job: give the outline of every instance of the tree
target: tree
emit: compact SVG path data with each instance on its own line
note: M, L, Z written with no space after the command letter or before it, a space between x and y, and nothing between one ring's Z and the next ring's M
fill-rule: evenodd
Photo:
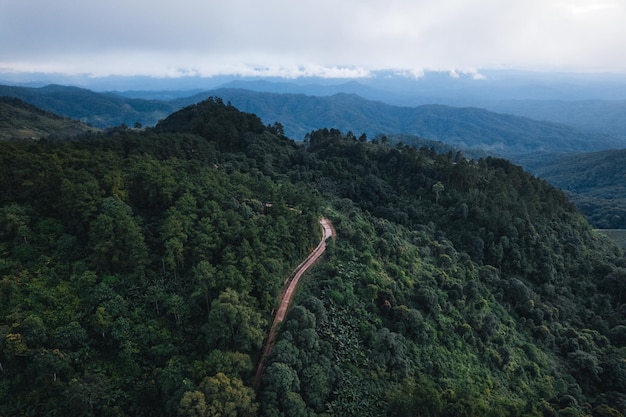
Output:
M226 289L211 305L211 309L209 313L208 322L204 327L210 344L213 348L238 350L246 352L260 348L264 338L263 328L266 323L262 318L259 312L251 305L251 301L246 297L231 289Z
M305 403L299 393L295 392L289 392L282 401L282 412L285 417L315 417L315 413L308 409Z
M89 224L96 216L101 199L101 191L97 180L90 174L84 171L72 172L70 178L63 178L60 185L59 209L66 225L71 232L76 234L82 238L86 238L86 231Z
M103 408L114 401L116 395L112 389L111 382L104 374L85 374L84 376L70 380L65 391L65 396L72 415L98 415Z
M216 269L211 263L205 260L201 260L196 266L194 266L192 270L195 290L193 294L195 296L202 296L205 303L207 313L210 309L209 298L209 293L217 287L216 274Z
M231 417L254 415L256 411L257 406L254 402L254 393L252 388L244 386L243 382L237 378L228 378L224 373L219 373L215 376L204 379L200 387L207 399L207 405L210 417L218 416Z
M28 244L29 241L33 234L30 225L30 211L27 207L14 203L12 203L4 207L0 208L0 239L4 240L10 238L14 239L18 243Z
M115 197L110 197L103 200L99 214L91 224L89 235L90 245L92 252L92 259L98 268L105 271L129 273L127 272L140 272L144 270L148 259L148 253L141 228L133 216L131 207Z
M190 391L185 392L178 406L178 415L182 417L228 417L251 416L255 415L257 409L257 405L254 401L254 393L252 388L244 386L243 382L237 378L230 378L222 373L218 373L212 377L206 377L202 382L198 390Z
M440 394L436 386L430 379L426 379L422 374L417 380L406 378L402 383L397 390L390 393L390 398L387 415L406 416L416 416L433 417L441 415L443 405Z
M385 326L376 333L374 344L374 356L379 363L384 366L389 375L390 380L393 376L394 372L400 376L406 376L409 368L409 361L405 344L405 339L401 334L389 331Z
M191 195L186 193L177 200L174 206L168 209L165 214L165 219L163 223L161 232L165 243L164 265L174 272L174 277L177 278L177 271L179 267L183 266L185 259L185 247L192 230L197 217L196 210L196 199Z
M178 294L169 294L164 301L164 306L167 312L173 315L177 324L180 324L182 319L187 315L188 311L188 306L183 297Z
M439 181L432 186L432 190L435 194L436 198L436 203L440 202L439 201L440 195L445 189L445 186Z
M286 398L288 393L292 392L296 392L300 390L300 381L296 372L289 366L281 362L275 362L268 366L263 375L264 388L263 392L264 398L264 402L280 409L281 401Z
M76 321L72 321L65 325L59 327L52 333L52 341L57 348L64 349L81 347L88 339L87 331Z
M268 125L267 127L270 132L278 136L284 136L284 127L280 122L276 122L272 125Z
M54 349L52 350L43 350L33 357L33 365L36 370L36 380L40 383L48 383L51 381L55 382L59 379L66 378L69 374L71 370L71 363L70 358L58 349Z
M329 368L318 363L314 363L302 371L302 394L308 405L312 407L316 412L321 412L325 411L325 404L332 387Z
M208 415L208 413L205 395L199 391L188 391L184 393L184 394L179 404L177 411L178 416L183 417L204 417Z
M276 344L272 350L271 358L271 362L278 362L286 364L296 371L302 370L302 360L300 357L300 350L290 341L291 335L290 333L286 332L281 339Z

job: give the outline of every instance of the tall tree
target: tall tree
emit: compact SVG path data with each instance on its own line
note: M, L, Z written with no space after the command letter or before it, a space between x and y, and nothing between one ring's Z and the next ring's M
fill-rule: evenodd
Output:
M244 296L231 289L227 289L212 303L207 323L204 327L210 344L213 348L237 350L247 352L260 347L264 338L263 329L266 323L262 318L260 314L252 305L249 297Z
M142 272L148 262L148 254L142 230L133 216L132 209L122 201L114 197L108 197L101 203L100 213L91 224L89 235L92 258L95 264L100 270L114 272Z

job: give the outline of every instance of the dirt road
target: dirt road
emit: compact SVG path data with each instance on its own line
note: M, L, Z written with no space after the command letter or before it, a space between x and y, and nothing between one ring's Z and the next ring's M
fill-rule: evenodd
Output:
M261 382L262 375L264 370L264 361L270 355L275 343L276 331L279 324L284 320L289 306L294 296L296 287L301 277L319 258L324 252L326 248L326 240L331 237L335 237L335 231L328 219L322 218L319 222L323 229L323 235L319 244L299 266L295 270L286 282L286 287L284 288L279 307L276 313L268 335L261 359L258 366L254 384L254 388L258 392Z

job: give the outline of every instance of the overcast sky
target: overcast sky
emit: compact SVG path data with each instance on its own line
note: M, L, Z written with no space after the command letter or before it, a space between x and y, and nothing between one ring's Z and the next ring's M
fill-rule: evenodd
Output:
M366 75L371 70L390 69L418 74L424 70L454 70L461 72L499 68L550 71L587 71L626 72L626 0L616 0L179 0L173 1L129 0L0 0L0 71L49 72L77 74L177 76L182 75L254 74L291 76L304 75Z

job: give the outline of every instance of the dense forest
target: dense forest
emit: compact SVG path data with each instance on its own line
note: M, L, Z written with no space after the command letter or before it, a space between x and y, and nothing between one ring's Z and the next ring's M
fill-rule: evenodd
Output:
M626 229L626 173L623 168L626 164L626 149L617 149L608 151L567 155L559 155L549 160L536 161L529 166L533 172L566 192L595 227L607 229Z
M617 417L626 414L626 322L623 293L626 288L626 258L612 242L596 233L563 193L501 158L469 160L460 153L441 153L325 128L310 132L302 145L286 138L282 124L265 125L256 115L241 112L216 97L178 111L145 132L121 127L75 139L0 142L0 415L145 416L572 416ZM266 366L260 389L253 390L255 368L284 280L319 242L321 215L332 220L338 236L330 242L323 260L305 277Z
M98 128L106 128L123 124L133 127L136 123L152 126L159 120L176 110L181 108L165 101L126 98L113 93L101 93L82 88L51 84L40 88L0 85L0 96L5 96L18 98L42 109L83 122Z
M27 139L34 140L44 138L66 138L89 132L94 132L99 130L72 119L58 116L58 115L41 109L31 105L17 98L0 96L0 140L22 140Z
M0 96L16 97L33 105L83 122L98 128L105 128L120 125L153 127L158 121L173 112L211 97L218 96L244 111L254 113L266 124L281 123L286 136L301 141L307 133L327 126L345 131L364 133L368 136L404 134L445 142L449 145L466 149L475 149L519 162L531 154L587 152L621 148L626 145L626 139L620 134L608 135L602 130L578 128L563 124L546 121L553 112L546 108L546 115L535 115L535 120L513 115L518 106L504 107L511 110L508 115L495 104L496 112L484 110L466 102L456 106L426 104L405 106L387 104L375 98L365 99L357 93L368 95L354 84L344 86L350 92L354 86L356 94L337 93L334 88L314 87L306 94L271 93L279 84L261 83L261 91L251 91L255 84L233 83L236 88L219 88L173 99L165 95L160 100L152 99L154 94L138 94L146 99L134 98L133 92L119 93L103 93L75 87L52 85L37 88L0 85ZM618 121L597 115L594 120L619 130ZM621 109L617 103L606 104L606 114L620 113ZM580 122L584 117L573 117ZM523 100L516 105L523 106Z

